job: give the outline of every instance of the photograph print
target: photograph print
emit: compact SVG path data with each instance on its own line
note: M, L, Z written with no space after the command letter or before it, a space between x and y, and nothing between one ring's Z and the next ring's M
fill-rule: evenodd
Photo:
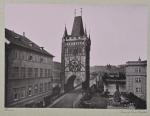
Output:
M5 102L4 106L7 108L67 108L102 109L128 109L132 110L141 109L147 109L147 52L148 18L148 9L146 6L134 5L115 6L111 5L107 6L95 5L43 4L5 4Z

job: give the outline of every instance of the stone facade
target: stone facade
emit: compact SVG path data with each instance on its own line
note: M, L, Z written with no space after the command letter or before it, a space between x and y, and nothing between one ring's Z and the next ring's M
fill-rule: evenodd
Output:
M5 60L5 64L6 68L5 73L5 80L6 78L5 85L5 98L6 98L5 102L5 106L8 107L23 107L27 105L32 103L33 104L42 101L44 97L51 94L52 92L52 80L53 60L53 55L50 54L40 47L28 39L27 38L7 29L5 29L5 37L8 42L9 40L9 44L5 42L5 54L6 52Z
M141 61L140 57L138 61L128 61L126 64L126 88L127 92L130 92L134 94L138 97L142 99L146 100L146 85L147 69L147 61Z
M74 21L71 35L68 35L66 27L65 28L64 34L62 40L62 56L61 60L62 64L62 73L65 90L71 89L80 84L84 85L85 88L88 88L89 84L89 80L90 70L89 66L90 64L90 44L91 46L90 34L89 37L87 36L86 29L83 28L82 16L76 16L74 19Z
M61 79L61 63L59 62L53 62L53 87L57 86L57 84L60 88L62 84Z

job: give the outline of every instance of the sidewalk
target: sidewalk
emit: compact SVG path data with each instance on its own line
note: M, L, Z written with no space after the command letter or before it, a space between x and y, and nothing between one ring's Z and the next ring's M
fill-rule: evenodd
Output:
M83 97L82 93L80 94L79 95L75 101L73 103L73 108L78 108L79 102L82 97Z

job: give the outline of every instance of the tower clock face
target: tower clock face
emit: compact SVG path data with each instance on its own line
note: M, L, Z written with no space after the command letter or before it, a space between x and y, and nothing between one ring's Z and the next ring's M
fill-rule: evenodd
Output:
M69 70L73 72L76 72L81 71L81 63L76 59L72 59L74 60L69 61Z

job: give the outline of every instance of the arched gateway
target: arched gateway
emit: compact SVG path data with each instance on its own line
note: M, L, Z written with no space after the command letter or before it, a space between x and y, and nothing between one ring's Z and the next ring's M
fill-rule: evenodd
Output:
M68 78L70 79L68 79L66 84L65 85L65 91L68 91L73 89L74 87L74 81L76 77L77 76L73 75Z
M90 35L88 37L87 34L86 29L84 29L82 20L82 16L75 16L73 25L72 32L70 35L68 35L66 27L65 28L64 34L62 40L62 51L61 55L62 71L62 76L64 88L65 90L69 90L74 88L74 83L76 84L80 84L84 85L84 89L88 88L89 87L90 65L89 67L90 61L90 48L91 44Z

